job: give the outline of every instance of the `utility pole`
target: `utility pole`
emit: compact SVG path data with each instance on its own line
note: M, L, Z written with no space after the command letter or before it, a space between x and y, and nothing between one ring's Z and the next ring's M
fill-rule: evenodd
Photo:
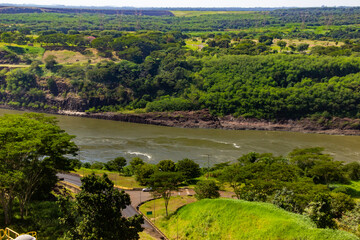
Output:
M177 240L178 240L178 218L179 216L177 214ZM179 213L178 212L178 214L179 214Z
M209 177L209 164L210 158L210 154L204 154L207 155L207 180Z

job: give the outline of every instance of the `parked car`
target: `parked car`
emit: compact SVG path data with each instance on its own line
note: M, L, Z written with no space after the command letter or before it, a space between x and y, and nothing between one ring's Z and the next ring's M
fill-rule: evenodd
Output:
M143 188L142 191L144 192L148 192L152 191L152 188L150 187L146 187L148 188Z

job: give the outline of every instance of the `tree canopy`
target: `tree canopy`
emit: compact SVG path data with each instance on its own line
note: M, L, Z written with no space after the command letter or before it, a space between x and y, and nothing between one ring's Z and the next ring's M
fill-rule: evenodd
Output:
M139 215L127 219L122 217L121 210L126 208L127 205L130 205L130 196L123 191L121 192L115 189L113 183L105 173L103 176L96 176L94 173L82 178L81 192L76 195L76 200L73 205L64 199L59 201L62 210L65 216L61 221L68 226L69 230L65 236L69 239L82 239L95 240L104 239L115 240L122 239L127 240L140 239L138 234L142 229L141 225L144 219Z
M57 125L54 117L47 117L41 114L26 113L22 115L6 115L0 118L0 198L4 211L6 224L11 223L12 209L12 204L15 198L19 199L20 205L21 216L26 205L36 191L41 191L46 185L48 193L57 181L56 174L57 170L72 170L75 160L68 157L76 154L78 148L72 140L75 137L68 134ZM53 184L48 185L49 182Z

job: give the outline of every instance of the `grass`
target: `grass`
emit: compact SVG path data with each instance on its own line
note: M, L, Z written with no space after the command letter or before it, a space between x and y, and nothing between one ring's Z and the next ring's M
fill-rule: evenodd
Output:
M303 40L287 39L283 39L283 41L287 42L289 46L290 45L293 44L298 45L302 43L308 43L310 48L316 46L325 46L323 47L332 46L341 46L345 44L342 42L338 42L338 44L335 43L337 42L332 41L328 41L310 40Z
M161 197L158 199L147 202L140 206L140 211L146 216L154 223L156 223L156 221L164 221L165 218L166 220L166 213L164 201ZM196 201L196 198L192 196L175 196L170 199L169 203L168 210L169 215L174 214L176 210L185 205L192 203ZM151 210L152 214L147 215L147 212L150 212Z
M139 234L140 238L140 240L155 240L157 239L153 237L147 233L143 231L144 232L140 232Z
M271 204L229 199L221 199L211 200L208 199L190 204L180 209L167 220L165 219L156 222L157 226L171 239L182 239L211 239L240 239L245 240L268 239L285 239L289 240L293 239L322 240L333 240L337 239L342 240L359 239L354 235L343 231L327 229L318 229L311 221L308 217L301 215L288 212L278 208Z
M14 64L13 64L0 64L0 67L15 68L26 68L31 66L29 65Z
M207 44L202 42L200 39L198 39L195 41L194 42L194 38L192 39L186 39L185 41L187 49L188 48L195 51L201 50L203 47L207 46Z
M170 11L177 17L193 17L205 15L218 14L246 14L253 13L253 11Z
M40 57L44 54L45 50L44 48L40 47L33 46L21 45L5 43L0 43L0 47L4 49L14 53L18 55L22 55L26 54L33 55L39 57Z
M360 202L360 181L351 181L351 183L349 184L335 184L330 186L335 187L343 187L347 194L352 195L350 196L356 200L356 201Z
M357 191L359 191L360 193L360 181L352 181L351 185L350 183L350 187L351 187Z
M146 109L144 108L139 109L141 108L137 109L133 109L131 110L125 109L118 111L119 113L126 114L133 114L142 113L146 113Z
M144 186L139 185L137 181L136 181L134 177L127 177L119 175L119 173L117 172L113 172L105 170L94 169L80 168L82 169L77 169L74 171L71 172L76 173L82 176L90 175L90 174L94 173L97 175L101 175L105 173L107 174L109 178L113 181L116 186L118 186L126 188L140 188Z
M43 58L44 59L50 55L52 55L56 57L56 61L61 64L85 63L87 63L89 60L94 64L106 59L97 55L98 53L96 49L88 48L89 54L82 54L79 52L70 51L66 50L61 50L57 51L53 50L49 50L44 53Z

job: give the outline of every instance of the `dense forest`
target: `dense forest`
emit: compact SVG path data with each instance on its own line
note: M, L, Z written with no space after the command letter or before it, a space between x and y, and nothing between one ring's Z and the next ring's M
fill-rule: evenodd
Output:
M296 119L315 116L360 118L359 107L360 102L359 87L360 62L358 58L360 50L359 8L314 8L310 9L280 9L268 12L231 12L219 14L195 12L188 16L181 16L182 12L173 12L174 16L154 17L150 16L48 13L16 14L2 14L0 59L3 69L0 73L0 103L9 106L51 111L66 110L95 112L112 111L128 111L143 112L209 109L212 114L219 116L229 115L271 120Z
M70 30L102 30L106 29L126 31L145 30L150 30L169 31L173 30L182 31L202 31L200 32L213 31L238 30L251 28L268 27L279 27L299 25L303 28L306 26L310 27L325 26L349 26L359 24L360 20L359 14L360 10L359 6L351 8L337 8L279 9L271 11L228 11L217 13L216 11L211 13L207 12L187 15L183 16L183 11L158 11L159 16L150 16L155 14L148 10L129 10L129 14L124 10L111 10L115 13L100 12L82 11L74 9L74 13L67 13L62 9L53 12L40 9L31 13L21 13L20 9L18 14L2 13L0 17L2 29L7 30L19 30L25 28L31 29L31 31L37 32L50 29L65 33Z

